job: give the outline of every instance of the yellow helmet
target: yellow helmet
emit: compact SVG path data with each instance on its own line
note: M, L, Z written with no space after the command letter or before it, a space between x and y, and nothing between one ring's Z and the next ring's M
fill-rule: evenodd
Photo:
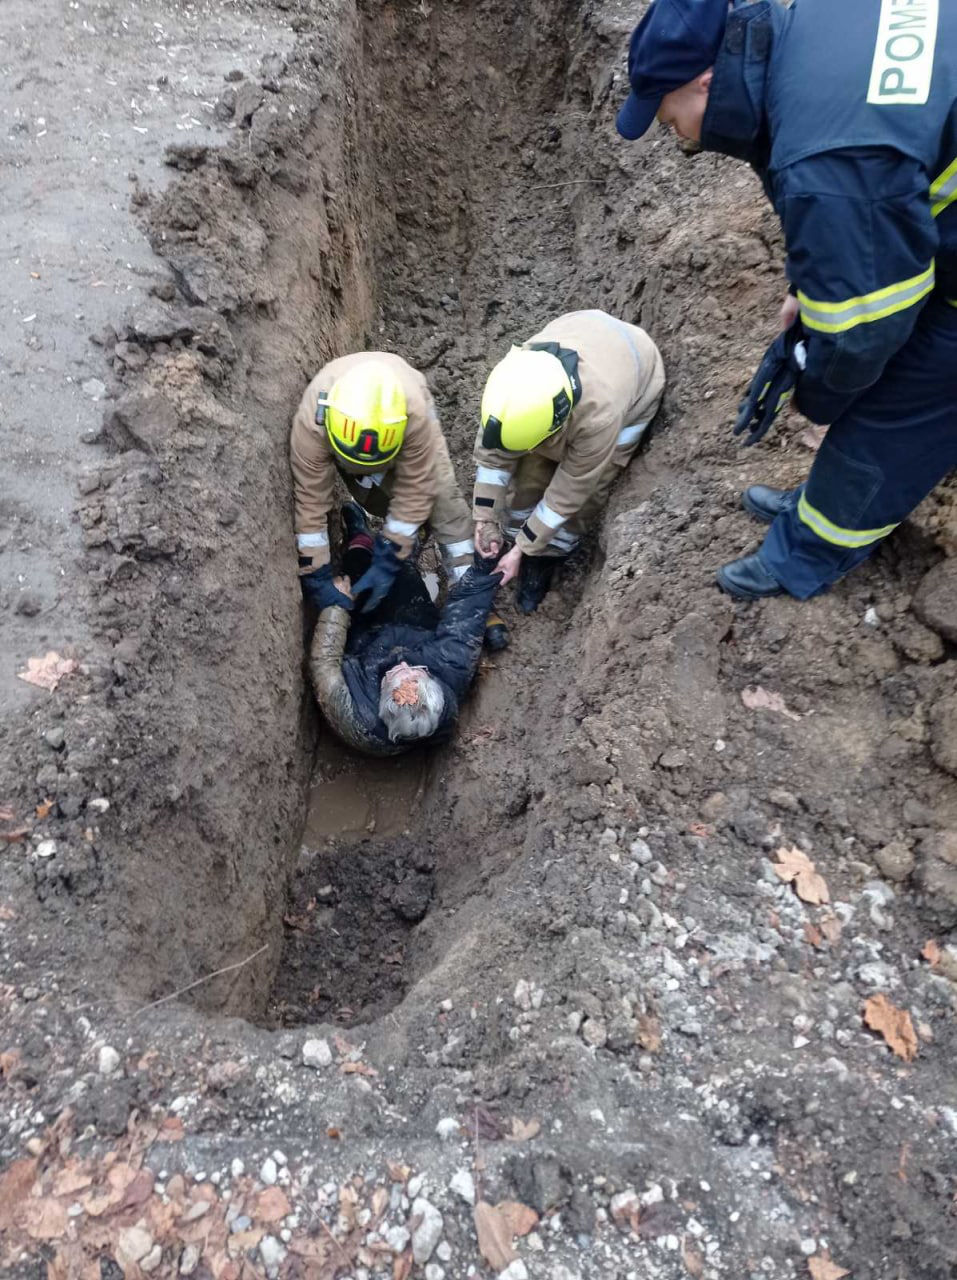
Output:
M561 360L549 351L512 347L509 353L490 372L481 403L482 443L485 448L518 453L530 451L562 427L570 414L573 404L573 384Z
M330 445L334 452L347 461L362 466L379 467L393 460L401 449L407 424L407 402L401 383L390 366L371 359L355 366L335 381L327 396L320 395L316 416L317 424L325 427Z

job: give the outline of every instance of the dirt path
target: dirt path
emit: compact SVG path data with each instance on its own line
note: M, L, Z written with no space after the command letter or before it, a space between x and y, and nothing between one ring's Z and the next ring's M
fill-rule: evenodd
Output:
M765 449L742 454L727 434L734 404L774 324L782 248L753 178L710 157L688 164L659 138L626 149L611 131L631 13L614 3L283 4L99 14L119 23L116 98L90 93L121 170L143 158L141 221L155 258L120 208L83 263L104 279L118 252L160 288L132 321L98 288L103 347L87 346L85 276L47 296L24 245L13 326L21 342L28 291L37 289L37 317L85 312L55 356L77 416L96 407L77 379L99 376L114 397L79 500L65 494L82 448L65 442L30 556L17 526L2 561L47 600L60 520L80 587L48 617L7 613L15 665L43 644L76 645L85 668L8 719L2 800L32 829L0 859L1 1055L8 1096L0 1218L10 1268L51 1257L55 1275L144 1274L462 1277L481 1264L469 1197L520 1201L538 1218L506 1280L611 1276L941 1280L957 1267L957 1083L953 1069L957 906L951 490L935 496L851 582L819 601L736 607L714 591L712 570L760 536L736 505L743 484L796 482L811 459L796 422ZM290 410L320 361L362 344L394 346L427 371L465 484L480 388L489 363L560 310L593 305L642 323L662 346L671 385L655 437L618 486L605 521L537 616L515 622L513 648L484 665L455 742L444 750L369 771L319 736L303 685L284 441ZM152 82L155 21L188 69L150 97L149 135L127 151L116 140L134 82ZM52 60L57 43L34 8L2 28L18 59ZM84 6L71 56L78 86L110 71L83 33ZM12 384L37 443L47 371ZM798 892L775 865L806 855L827 891ZM167 135L198 105L233 136ZM60 187L78 180L89 123L62 149ZM909 1015L903 1029L879 1034L881 998ZM180 143L170 184L159 141ZM182 1001L146 1006L211 974Z

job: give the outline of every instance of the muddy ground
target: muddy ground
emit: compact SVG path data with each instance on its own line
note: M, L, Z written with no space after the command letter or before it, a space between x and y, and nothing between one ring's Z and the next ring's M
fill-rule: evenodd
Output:
M780 238L755 182L743 168L707 157L688 163L661 137L626 147L612 130L633 6L560 0L407 3L87 4L13 5L0 12L0 60L11 87L3 153L13 306L0 395L17 430L3 487L4 717L0 793L9 840L0 847L0 1066L4 1079L0 1227L5 1275L249 1275L462 1277L484 1271L469 1199L520 1201L538 1217L507 1277L788 1277L939 1280L957 1269L957 1088L953 1069L957 907L957 713L952 692L957 621L954 492L941 490L852 579L819 601L733 605L712 587L713 570L761 536L737 505L744 484L796 482L812 456L797 418L761 450L741 452L728 437L734 404L772 330L782 285ZM300 389L324 359L362 345L396 348L428 373L464 485L481 383L490 362L557 312L594 305L645 325L665 354L670 389L652 441L619 484L604 522L535 617L514 621L512 649L485 663L452 746L369 769L325 738L306 692L284 439ZM797 847L817 865L831 901L810 906L773 870L777 849ZM51 647L80 664L51 694L25 686L13 673ZM862 1016L879 994L911 1017L895 1053ZM109 180L89 160L92 136L110 147ZM60 119L55 164L41 149ZM65 271L89 237L82 273Z

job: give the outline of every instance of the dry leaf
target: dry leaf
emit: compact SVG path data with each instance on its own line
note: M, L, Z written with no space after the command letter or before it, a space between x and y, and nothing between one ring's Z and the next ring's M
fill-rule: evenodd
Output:
M741 691L741 699L746 708L753 709L765 709L777 712L795 721L800 720L800 716L787 708L782 695L766 690L761 686L750 686Z
M407 1280L411 1274L413 1266L413 1256L411 1250L407 1249L405 1252L395 1258L393 1264L393 1280Z
M279 1187L272 1186L265 1189L259 1196L252 1216L259 1221L270 1223L278 1221L290 1214L291 1208L287 1197Z
M367 1062L343 1062L339 1069L345 1075L380 1075L373 1066L368 1066Z
M830 1258L829 1251L808 1258L809 1273L813 1280L839 1280L851 1274L848 1270L835 1264Z
M332 1140L339 1140L341 1137L341 1133L340 1129L334 1126L332 1126L327 1129L327 1136Z
M17 673L19 678L38 687L44 688L52 692L56 689L61 679L77 670L79 665L76 660L63 658L55 651L50 650L42 658L32 657L27 660L27 670Z
M30 833L31 828L24 826L8 831L0 832L0 840L10 843L12 843L25 839Z
M404 1184L411 1175L411 1167L392 1160L386 1160L386 1166L389 1177L392 1182Z
M842 924L836 915L828 915L821 919L820 924L820 930L826 940L832 945L834 945L839 942L842 934Z
M141 1169L136 1175L125 1191L121 1209L126 1210L130 1208L138 1207L146 1202L152 1193L154 1181L154 1175L148 1170Z
M19 1064L21 1060L21 1052L17 1049L14 1049L0 1053L0 1078L7 1079L11 1078ZM2 1181L0 1181L0 1186L2 1186Z
M35 1180L39 1161L33 1158L23 1158L12 1162L0 1174L0 1231L4 1231L12 1225L18 1204L29 1192Z
M54 1179L51 1189L52 1194L58 1196L76 1195L79 1191L86 1190L92 1183L93 1179L91 1175L73 1161L61 1170Z
M376 1218L381 1217L388 1207L390 1198L388 1192L385 1187L380 1186L375 1189L372 1197L371 1206L373 1214Z
M333 1042L338 1053L343 1057L347 1057L356 1051L356 1047L350 1043L340 1034L337 1033L333 1035Z
M507 1141L518 1142L529 1141L538 1135L541 1130L541 1121L535 1117L526 1123L517 1117L511 1117L511 1131L506 1135Z
M235 1233L231 1233L226 1243L227 1248L231 1253L243 1252L256 1247L266 1233L264 1229L254 1227Z
M7 904L0 903L0 921L6 921L16 919L16 912Z
M481 1200L476 1203L474 1210L474 1218L480 1252L496 1273L501 1271L518 1257L512 1246L511 1237L507 1220L498 1209L485 1201Z
M169 1142L177 1142L183 1139L184 1135L184 1127L182 1119L177 1114L170 1114L165 1119L160 1127L159 1133L158 1137L160 1141Z
M934 939L930 939L925 944L920 954L932 967L936 967L939 963L941 958L941 949L938 943Z
M64 1235L67 1231L68 1219L66 1209L58 1200L51 1196L25 1200L21 1205L16 1217L17 1225L35 1240L50 1240Z
M53 807L53 800L47 798L35 807L36 817L40 820L45 820L50 814Z
M822 932L817 926L807 920L804 925L804 936L806 942L816 948L820 948L823 943L823 936Z
M778 876L787 883L793 883L798 896L805 902L814 905L830 902L828 887L825 880L816 870L815 865L804 852L796 847L787 848L781 847L776 851L777 863L774 868Z
M8 806L0 806L0 821L12 821L15 816L14 810Z
M688 1274L697 1280L703 1275L704 1263L704 1256L690 1242L686 1236L682 1244L682 1259Z
M865 1003L864 1018L868 1027L881 1034L895 1055L907 1061L912 1061L916 1056L918 1047L917 1040L909 1012L894 1006L882 993L869 998Z
M292 1239L287 1246L289 1251L306 1260L317 1263L320 1268L325 1264L330 1251L330 1246L325 1238L314 1237L303 1235ZM311 1277L317 1273L310 1270L304 1274Z
M809 425L797 437L799 443L813 452L817 452L822 444L828 428L827 426L817 425Z
M639 1045L648 1053L656 1053L660 1050L662 1042L661 1024L655 1015L646 1013L638 1016L636 1038Z
M518 1201L504 1201L495 1206L496 1210L502 1217L511 1237L524 1237L538 1224L539 1216L534 1209Z

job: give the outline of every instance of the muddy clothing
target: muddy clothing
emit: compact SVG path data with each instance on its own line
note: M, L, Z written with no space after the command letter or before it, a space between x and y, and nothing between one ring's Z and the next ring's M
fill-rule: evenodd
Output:
M372 514L384 518L384 535L398 546L400 559L408 558L421 526L428 521L453 576L460 575L472 560L472 527L466 502L460 492L429 388L423 376L395 354L374 352L349 355L328 363L307 387L293 421L290 444L295 503L295 528L301 573L310 573L330 561L327 520L334 503L336 474L340 475L355 500ZM407 400L408 421L402 449L393 461L374 473L334 454L325 430L315 422L319 395L328 393L336 380L354 366L370 358L389 365L400 380Z
M483 448L480 429L474 452L477 468L473 499L473 521L493 520L506 527L525 555L566 555L574 548L586 524L603 507L615 478L630 461L659 406L665 383L663 364L655 344L643 330L596 309L567 314L554 320L524 345L555 343L577 353L582 395L562 429L531 452L519 456Z
M500 577L471 569L453 587L441 612L434 606L415 567L405 561L394 589L374 613L364 617L332 605L320 614L312 642L309 666L316 697L326 720L344 743L367 754L394 755L426 742L449 737L461 703L473 679L478 664L486 621ZM424 666L441 683L445 701L440 727L432 738L391 742L378 713L381 681L385 673L403 660L411 666ZM350 576L360 568L344 564Z

